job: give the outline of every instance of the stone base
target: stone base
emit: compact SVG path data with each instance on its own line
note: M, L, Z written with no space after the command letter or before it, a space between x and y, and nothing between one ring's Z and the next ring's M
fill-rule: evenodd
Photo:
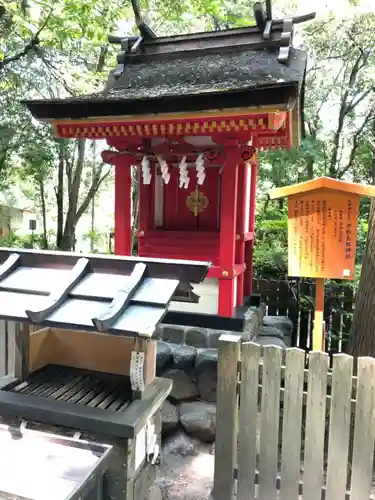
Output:
M221 335L226 333L241 335L244 341L249 341L256 335L262 323L265 312L265 306L263 303L258 307L249 307L244 314L244 328L243 332L237 332L199 327L183 326L178 325L160 324L156 333L158 339L175 344L183 344L188 346L192 346L196 348L218 348L218 341Z
M238 334L238 332L229 332L200 328L184 327L169 325L165 325L160 329L164 340L158 342L157 371L159 376L170 378L173 382L173 388L168 400L162 407L163 434L168 436L181 429L188 435L198 439L202 442L213 442L215 438L216 426L215 412L217 377L218 349L219 338L223 333ZM251 340L261 346L272 345L280 347L285 355L285 349L292 344L293 323L288 317L267 316L263 317L265 307L257 308L251 308L246 312L247 318L247 328L242 334L243 339L247 341Z

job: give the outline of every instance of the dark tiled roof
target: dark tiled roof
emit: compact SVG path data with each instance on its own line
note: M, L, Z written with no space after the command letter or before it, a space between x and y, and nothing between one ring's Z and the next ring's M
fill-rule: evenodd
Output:
M102 256L87 256L50 252L42 252L0 249L0 319L32 323L42 326L58 327L79 330L103 331L116 334L151 337L157 325L163 318L181 280L201 282L208 271L209 264L201 262L179 261Z
M303 80L306 63L306 56L304 52L292 49L288 65L277 62L277 52L247 50L239 53L238 51L204 55L199 57L189 56L183 58L161 59L127 65L124 73L108 91L91 96L81 98L119 100L148 99L164 96L187 95L206 93L226 92L232 90L253 90L260 87L279 86L292 83L297 84Z
M284 64L277 61L278 50L252 50L235 46L217 53L206 54L202 51L163 55L159 57L144 59L140 56L132 59L125 65L124 73L116 81L111 75L106 90L98 93L66 99L39 101L27 101L26 103L35 117L43 119L76 118L168 112L191 111L230 107L283 104L298 95L299 85L303 82L306 65L306 52L290 48L289 62Z

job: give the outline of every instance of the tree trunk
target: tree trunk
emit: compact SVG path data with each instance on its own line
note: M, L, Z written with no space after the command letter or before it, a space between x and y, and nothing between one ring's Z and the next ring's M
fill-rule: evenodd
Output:
M90 251L92 254L95 250L95 197L93 197L91 205L91 226L90 245Z
M45 188L43 180L41 180L39 184L40 194L41 205L42 217L43 233L43 237L42 241L43 249L48 249L48 245L47 224L47 216L46 203Z
M371 168L372 182L375 186L375 120L373 120L372 125L372 143L371 141L372 147L372 161Z
M92 254L95 250L95 235L94 237L95 229L95 194L92 199L91 206L91 226L90 247L90 251ZM96 160L96 144L94 141L93 148L93 156L92 173L92 177L91 181L92 185L95 183L96 163L95 158Z
M375 282L375 199L371 204L369 219L367 240L365 253L363 259L360 279L356 297L350 339L348 346L348 352L355 356L370 356L375 357L375 336L373 330L375 322L375 309L374 304ZM375 148L373 148L372 157L372 169L373 183L375 186ZM375 139L375 122L372 129L373 138Z
M62 237L58 246L58 249L64 251L70 251L74 249L76 240L75 235L76 228L79 217L77 216L78 208L79 189L80 188L85 157L85 147L86 145L85 140L77 140L78 150L78 155L75 164L74 170L70 172L70 179L68 179L69 190L68 197L68 205Z
M371 356L375 357L375 339L374 330L375 318L374 295L375 273L375 202L372 202L369 219L369 229L366 248L363 261L360 280L356 298L350 339L348 347L348 351L355 356Z
M85 162L86 148L86 143L85 139L77 140L77 156L73 155L68 159L63 145L61 149L62 154L59 158L59 177L58 186L56 189L56 196L61 202L58 206L58 228L57 249L64 251L70 251L75 249L76 239L76 229L79 220L89 207L91 202L95 204L95 197L102 183L108 176L111 170L103 171L104 164L97 165L95 160L92 169L92 174L91 183L85 193L80 192ZM68 201L65 218L65 224L63 219L64 213L63 195L64 175L66 175L67 194ZM95 216L94 212L91 216ZM94 225L94 218L92 222Z
M307 166L306 164L307 170L307 177L310 181L311 180L314 178L314 162L313 158L308 158L307 161Z
M64 143L60 141L59 145L58 176L58 180L56 190L57 214L57 223L56 244L57 248L60 248L61 243L63 236L64 212L64 169L65 165L64 148Z
M65 228L64 233L59 245L58 249L62 251L70 251L74 250L76 240L75 237L75 233L76 227L69 223L68 227L68 229L66 225Z

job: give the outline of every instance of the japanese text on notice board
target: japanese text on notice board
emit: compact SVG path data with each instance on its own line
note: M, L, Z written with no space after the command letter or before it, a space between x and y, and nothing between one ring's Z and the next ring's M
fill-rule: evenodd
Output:
M288 272L290 276L348 279L354 279L357 227L359 197L355 195L328 191L316 192L292 196L288 201Z

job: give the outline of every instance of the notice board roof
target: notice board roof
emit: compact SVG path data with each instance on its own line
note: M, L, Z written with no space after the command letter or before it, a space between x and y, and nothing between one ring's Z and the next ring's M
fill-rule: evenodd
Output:
M88 255L68 253L9 249L0 249L0 318L45 326L112 333L116 334L151 337L157 325L163 318L181 282L200 283L207 274L210 263L200 262L97 255Z
M375 197L375 186L371 186L343 181L327 177L321 177L312 180L284 187L273 189L269 194L270 198L273 199L292 196L323 189L339 192L354 194L361 196Z

